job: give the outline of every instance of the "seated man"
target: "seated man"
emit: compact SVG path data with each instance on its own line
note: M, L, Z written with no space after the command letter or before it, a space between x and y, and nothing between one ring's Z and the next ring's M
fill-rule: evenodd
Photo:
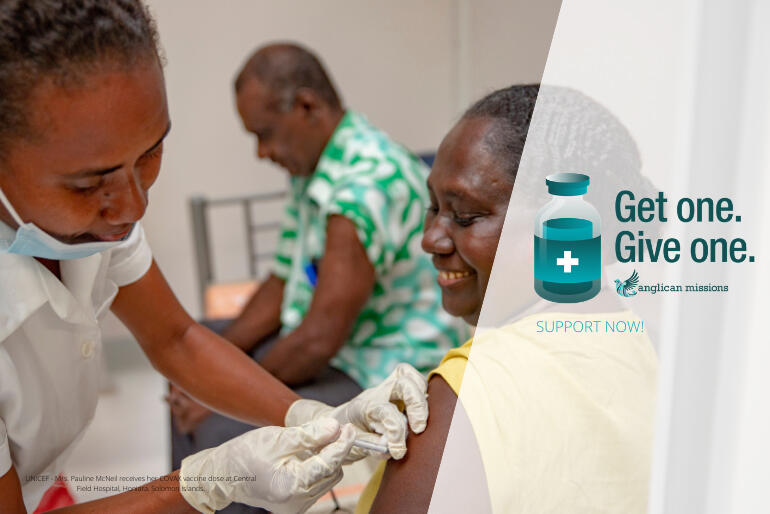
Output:
M521 244L532 242L532 223L545 191L545 176L556 170L584 170L590 173L596 205L612 206L615 192L629 186L640 192L653 192L651 184L639 173L641 159L627 130L602 106L574 90L528 85L497 90L471 107L441 143L428 183L431 199L422 243L437 268L444 309L476 326L483 319L473 341L450 351L431 376L428 389L431 416L424 433L410 437L407 458L381 465L361 498L356 513L429 512L479 512L512 513L546 512L642 514L646 512L655 402L657 358L647 333L543 334L536 324L564 320L641 321L619 302L614 286L605 288L592 300L568 307L538 299L533 287L532 256ZM496 287L505 293L482 308L505 219L506 234L495 272ZM441 497L432 497L442 461L463 449L463 458L446 467L453 487L441 487ZM450 425L455 436L465 423L474 436L451 439ZM528 169L517 173L526 138ZM606 234L620 231L619 222L607 217ZM614 238L608 236L603 254L611 257ZM489 315L503 309L504 327ZM537 99L536 121L529 127Z
M464 340L463 326L442 310L435 271L420 245L424 214L429 201L425 181L428 170L416 156L371 125L362 115L344 108L322 65L312 53L291 43L263 47L248 60L235 81L238 110L246 130L255 135L258 158L268 158L282 167L290 174L291 190L272 272L240 314L221 334L246 351L260 350L259 364L290 386L300 387L305 397L340 403L361 389L381 382L400 362L408 362L425 373L437 365L443 355ZM191 433L189 452L236 434L210 425L232 425L235 432L246 429L236 422L213 416L197 426L209 413L175 391L170 395L177 429ZM278 330L281 335L266 346L261 346ZM331 379L333 397L323 396ZM186 444L183 438L175 437L175 446ZM212 439L210 431L222 432ZM329 379L319 384L317 377Z

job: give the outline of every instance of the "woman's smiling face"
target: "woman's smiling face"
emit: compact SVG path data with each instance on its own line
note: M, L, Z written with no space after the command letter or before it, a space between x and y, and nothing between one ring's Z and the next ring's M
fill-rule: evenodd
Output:
M477 323L503 225L512 189L513 179L494 155L485 141L496 127L494 121L488 118L466 118L457 123L441 143L428 182L431 204L426 215L422 248L432 255L434 265L438 271L438 282L442 290L442 302L445 310L473 325Z

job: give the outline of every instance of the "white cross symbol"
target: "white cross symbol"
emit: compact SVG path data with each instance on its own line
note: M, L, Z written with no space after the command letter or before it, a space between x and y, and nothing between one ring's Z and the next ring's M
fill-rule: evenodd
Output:
M579 258L572 258L571 251L565 251L563 257L555 259L557 266L564 266L564 273L571 273L572 266L579 266Z

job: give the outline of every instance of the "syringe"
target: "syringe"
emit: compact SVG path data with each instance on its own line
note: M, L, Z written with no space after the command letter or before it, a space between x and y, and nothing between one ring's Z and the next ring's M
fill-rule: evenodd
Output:
M353 441L353 446L386 454L390 453L389 452L387 446L374 443L359 439Z

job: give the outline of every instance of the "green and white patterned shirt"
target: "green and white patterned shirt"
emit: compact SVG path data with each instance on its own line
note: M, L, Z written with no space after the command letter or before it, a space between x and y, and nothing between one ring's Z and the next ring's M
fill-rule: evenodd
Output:
M449 349L459 346L468 336L468 330L463 324L443 311L434 268L428 256L421 248L424 214L429 202L426 184L428 170L417 157L370 124L362 115L348 111L337 127L321 156L312 176L299 178L292 177L290 199L287 205L272 272L285 281L281 313L282 335L290 332L300 324L309 309L314 291L311 268L322 258L325 245L327 218L331 215L341 215L351 220L376 274L374 290L356 320L350 337L329 364L343 371L365 388L378 384L401 362L407 362L426 373L435 367Z

